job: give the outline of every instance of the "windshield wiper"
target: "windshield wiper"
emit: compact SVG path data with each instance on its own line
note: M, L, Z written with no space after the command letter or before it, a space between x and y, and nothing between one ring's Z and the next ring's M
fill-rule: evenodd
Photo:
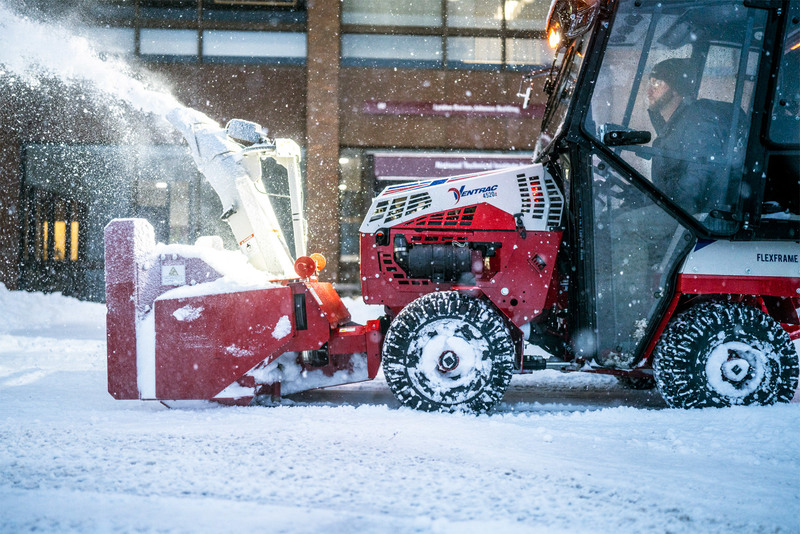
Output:
M545 68L534 70L522 78L517 96L523 98L522 108L526 109L528 108L533 87L533 81L537 78L548 75L552 72L553 68L549 67L550 68ZM548 95L551 92L548 90L549 84L549 78L545 84L545 91ZM527 85L527 86L523 93L523 86Z

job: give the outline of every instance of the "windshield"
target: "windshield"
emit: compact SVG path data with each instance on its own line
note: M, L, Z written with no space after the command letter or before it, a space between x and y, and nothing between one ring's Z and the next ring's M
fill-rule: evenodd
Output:
M766 11L746 8L740 0L713 0L669 3L654 1L623 1L619 3L584 125L586 133L611 149L644 179L649 181L711 232L729 233L734 231L754 87L762 45Z
M558 54L554 68L555 80L548 80L547 84L552 87L542 124L540 136L538 140L534 157L535 158L549 147L561 131L572 98L574 94L578 76L584 58L583 49L586 36L571 45L567 50Z

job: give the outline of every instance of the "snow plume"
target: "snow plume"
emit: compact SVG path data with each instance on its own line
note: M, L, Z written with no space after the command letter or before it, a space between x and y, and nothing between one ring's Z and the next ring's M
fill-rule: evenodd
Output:
M100 91L128 103L137 110L162 116L174 109L183 107L173 96L147 87L145 83L137 79L127 64L118 60L101 58L86 39L73 35L59 26L46 24L16 13L0 3L0 76L16 75L28 84L35 87L41 78L56 78L66 83L87 82Z
M94 49L89 41L66 29L63 20L50 24L16 12L0 0L0 86L4 85L12 89L20 83L34 91L44 91L47 80L53 80L89 93L95 91L104 97L92 99L99 105L109 107L112 111L111 115L119 114L113 103L124 103L128 109L160 118L159 125L165 132L172 131L165 118L171 114L190 115L194 122L210 124L218 127L217 123L202 113L185 106L160 85L152 74L132 67L123 60L105 56ZM135 132L127 132L128 136L135 138ZM108 102L107 96L111 96L114 102Z

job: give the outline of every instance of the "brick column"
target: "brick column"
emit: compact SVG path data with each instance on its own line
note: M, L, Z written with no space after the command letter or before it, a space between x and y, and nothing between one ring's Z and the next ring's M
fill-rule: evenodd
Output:
M19 228L21 204L19 196L21 175L20 144L14 135L0 132L0 281L9 289L18 289L19 268L20 232Z
M307 0L307 47L306 134L306 212L309 228L309 252L320 252L327 258L328 267L322 272L322 280L335 281L338 273L339 235L338 170L339 146L339 77L341 2L337 0Z

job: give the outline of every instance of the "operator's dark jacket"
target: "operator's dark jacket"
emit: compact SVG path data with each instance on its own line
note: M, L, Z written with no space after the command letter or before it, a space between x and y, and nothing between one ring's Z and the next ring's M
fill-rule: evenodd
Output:
M694 214L706 213L712 209L723 209L727 211L732 207L727 204L734 191L729 192L730 164L741 159L737 156L742 152L741 141L737 131L733 140L727 130L731 122L733 109L731 104L703 99L696 101L683 101L667 122L652 112L651 117L657 136L652 145L655 150L651 169L653 182L688 212Z

